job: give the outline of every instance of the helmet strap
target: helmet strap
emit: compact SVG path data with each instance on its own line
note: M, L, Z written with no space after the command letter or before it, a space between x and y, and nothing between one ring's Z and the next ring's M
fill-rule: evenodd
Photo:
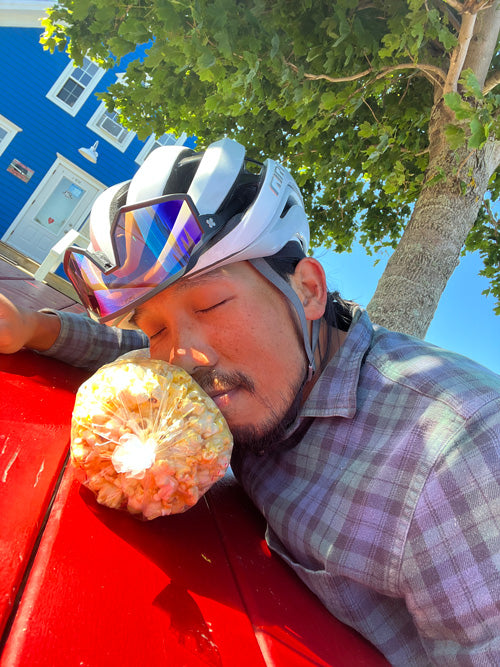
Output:
M248 260L258 271L278 289L282 292L287 299L292 303L298 315L301 326L305 351L309 362L308 369L307 381L311 380L316 369L314 354L319 341L320 323L320 319L312 321L312 330L310 339L303 305L295 291L289 283L284 279L262 258Z

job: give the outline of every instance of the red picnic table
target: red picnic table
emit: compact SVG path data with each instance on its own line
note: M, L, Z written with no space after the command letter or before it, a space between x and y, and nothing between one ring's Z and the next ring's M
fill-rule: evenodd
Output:
M71 416L75 392L87 375L82 371L26 350L13 355L0 355L0 629L2 633L0 667L138 667L152 663L179 667L226 667L376 666L389 664L376 649L354 631L333 618L280 558L270 552L264 539L265 522L230 474L215 486L193 508L183 514L142 522L130 515L98 505L92 493L79 483L68 460Z

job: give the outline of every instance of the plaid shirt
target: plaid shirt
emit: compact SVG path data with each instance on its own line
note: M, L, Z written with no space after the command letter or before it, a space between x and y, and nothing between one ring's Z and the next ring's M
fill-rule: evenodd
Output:
M439 349L416 339L372 326L367 314L358 308L346 340L315 385L290 433L311 422L298 444L273 454L233 456L233 470L268 523L267 541L337 618L353 627L378 647L393 665L476 665L498 667L500 658L500 377L463 357Z
M53 357L75 366L96 370L101 366L112 361L122 354L135 349L149 347L149 341L146 335L139 331L114 328L99 324L88 316L49 309L44 309L41 311L58 315L61 324L61 328L58 338L53 346L49 350L39 353L45 356Z
M232 464L236 475L268 522L268 544L279 554L337 618L357 629L383 652L393 665L468 665L498 667L500 657L500 377L465 358L404 335L373 326L365 312L357 308L346 341L319 378L288 435L290 447L268 455L258 456L234 452ZM79 365L95 367L134 347L142 347L148 341L135 332L104 331L82 317L59 313L63 323L60 337L50 354Z

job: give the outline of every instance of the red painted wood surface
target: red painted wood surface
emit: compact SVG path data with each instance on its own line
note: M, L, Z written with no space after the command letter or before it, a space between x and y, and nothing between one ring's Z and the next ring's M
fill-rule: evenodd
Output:
M196 507L181 515L141 522L127 514L99 506L68 466L50 513L0 660L0 667L115 667L135 667L145 664L180 666L252 667L375 666L388 664L375 649L353 631L334 619L280 559L270 553L264 541L264 520L236 484L229 479L213 488ZM8 617L67 452L74 393L86 373L30 352L0 357L0 489L1 563L0 585L3 625Z
M70 423L69 419L74 403L74 392L84 377L83 373L66 365L29 352L24 352L13 355L0 355L0 563L0 632L4 628L52 495L53 489L67 452Z
M203 501L187 513L149 522L141 522L127 514L98 506L92 494L82 487L69 467L66 473L54 506L21 604L0 664L4 667L24 666L65 667L72 665L95 667L118 665L125 667L151 664L180 665L265 665L207 505Z

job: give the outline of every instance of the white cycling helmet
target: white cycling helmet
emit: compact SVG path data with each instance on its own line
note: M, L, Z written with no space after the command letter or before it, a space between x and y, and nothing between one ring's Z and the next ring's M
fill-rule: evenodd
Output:
M85 250L71 246L66 253L64 268L92 317L104 323L128 327L135 307L179 279L231 263L248 260L292 301L301 319L310 366L314 366L312 351L316 345L317 331L311 346L302 306L293 289L262 259L276 254L291 242L296 242L305 256L309 242L309 227L300 191L290 173L280 164L268 158L263 164L245 157L245 147L233 140L226 138L211 144L203 153L181 146L159 147L150 153L131 181L112 186L99 196L93 206L90 219L90 246Z

